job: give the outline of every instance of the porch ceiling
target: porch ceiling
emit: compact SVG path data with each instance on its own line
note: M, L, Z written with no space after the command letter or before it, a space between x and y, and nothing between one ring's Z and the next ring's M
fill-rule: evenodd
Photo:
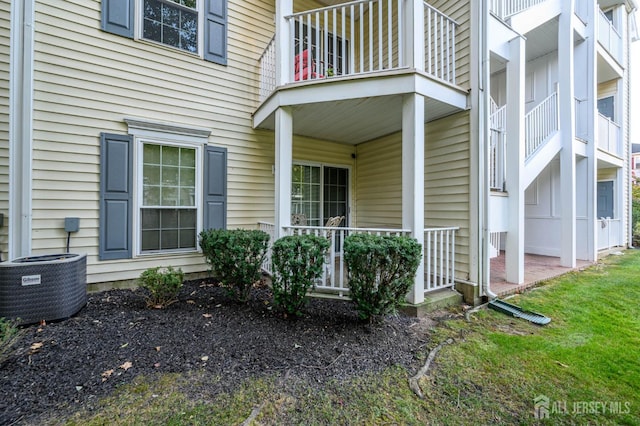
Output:
M354 145L400 131L402 127L402 104L403 96L408 93L420 93L425 95L425 123L465 109L467 93L456 88L431 81L424 81L423 77L405 74L389 80L365 79L346 81L324 81L311 84L294 85L282 88L272 95L254 114L254 126L261 129L275 130L275 112L279 106L289 106L293 110L293 134Z

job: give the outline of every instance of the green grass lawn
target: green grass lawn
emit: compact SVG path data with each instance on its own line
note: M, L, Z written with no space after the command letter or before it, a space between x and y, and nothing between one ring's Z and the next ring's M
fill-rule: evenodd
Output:
M191 384L206 387L206 381L214 378L195 375L188 377L166 376L152 379L138 378L135 384L121 389L90 413L79 413L71 423L80 424L240 424L259 406L254 424L521 424L540 424L534 417L534 398L548 397L549 418L541 424L640 424L640 251L628 251L622 256L612 256L599 265L578 273L571 273L508 301L553 318L549 325L541 327L489 310L481 310L468 318L449 320L434 328L431 348L451 337L455 342L442 348L427 375L420 384L425 394L425 400L417 398L408 387L407 379L416 372L394 367L384 373L319 387L300 384L285 386L273 380L250 381L233 394L203 398L204 402L192 402L179 390Z

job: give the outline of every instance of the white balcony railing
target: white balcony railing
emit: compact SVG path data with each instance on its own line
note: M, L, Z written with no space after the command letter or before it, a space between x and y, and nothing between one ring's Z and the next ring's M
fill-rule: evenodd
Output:
M578 16L583 23L587 23L588 19L588 14L589 9L593 4L592 0L575 0L574 7L574 12L576 16Z
M316 285L316 291L333 293L342 296L347 296L349 292L347 270L343 255L343 246L344 240L347 236L360 233L379 235L410 235L410 231L401 229L368 228L328 227L304 226L288 226L283 228L286 235L300 234L304 235L308 234L326 237L332 242L326 257L325 266L322 277ZM455 284L455 234L459 228L455 227L425 228L424 258L425 282L425 293L442 288L451 287ZM263 265L263 270L271 275L271 249L273 242L273 225L265 222L259 222L260 229L272 235L267 256Z
M620 126L602 114L599 114L598 119L598 148L617 156L622 157L621 131Z
M559 129L558 102L557 92L554 92L525 115L525 158L529 159L542 144Z
M357 75L406 68L404 35L405 25L402 0L358 0L331 6L295 13L286 17L291 35L292 57L290 61L291 73L288 83L303 81L323 81L331 77ZM424 22L425 52L424 69L427 74L452 84L456 84L456 21L424 2ZM273 38L260 58L260 101L266 99L276 88L276 70L275 43Z
M499 108L492 102L492 113L490 117L490 169L490 189L494 190L503 191L506 178L506 105Z
M546 0L491 0L490 7L491 12L502 19L505 20L525 10L545 1Z
M267 98L276 88L276 54L275 35L268 44L260 59L260 76L259 101L261 102Z
M589 123L588 112L588 103L586 99L581 99L575 98L575 137L584 141L586 141L588 137L588 127Z
M424 285L425 293L444 288L454 286L455 282L455 237L459 227L445 227L441 228L428 228L424 230L424 260L425 280Z
M425 72L433 76L454 84L456 83L456 31L457 23L447 16L425 2L424 4L425 40Z
M623 48L622 38L620 34L613 24L607 17L602 10L599 10L598 29L598 41L612 56L618 63L622 63L622 46Z
M597 220L597 244L598 250L607 250L616 247L621 246L623 242L622 239L622 235L621 231L622 223L621 219L601 218Z

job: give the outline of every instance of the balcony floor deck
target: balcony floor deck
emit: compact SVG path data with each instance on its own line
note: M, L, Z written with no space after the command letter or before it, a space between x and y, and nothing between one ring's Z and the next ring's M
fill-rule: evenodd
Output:
M573 270L581 270L593 264L587 261L577 260L575 268L564 267L560 265L560 258L547 256L529 254L525 254L525 282L520 285L509 283L505 280L505 255L503 250L499 256L490 260L491 264L491 290L499 296L504 296L517 293L526 289L533 287L538 283L542 281L562 275Z

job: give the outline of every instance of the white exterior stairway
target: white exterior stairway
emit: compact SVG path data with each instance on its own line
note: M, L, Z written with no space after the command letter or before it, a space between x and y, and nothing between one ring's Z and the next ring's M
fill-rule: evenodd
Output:
M562 9L561 0L490 0L490 9L492 13L507 23L519 33L524 34L554 18L561 13Z

